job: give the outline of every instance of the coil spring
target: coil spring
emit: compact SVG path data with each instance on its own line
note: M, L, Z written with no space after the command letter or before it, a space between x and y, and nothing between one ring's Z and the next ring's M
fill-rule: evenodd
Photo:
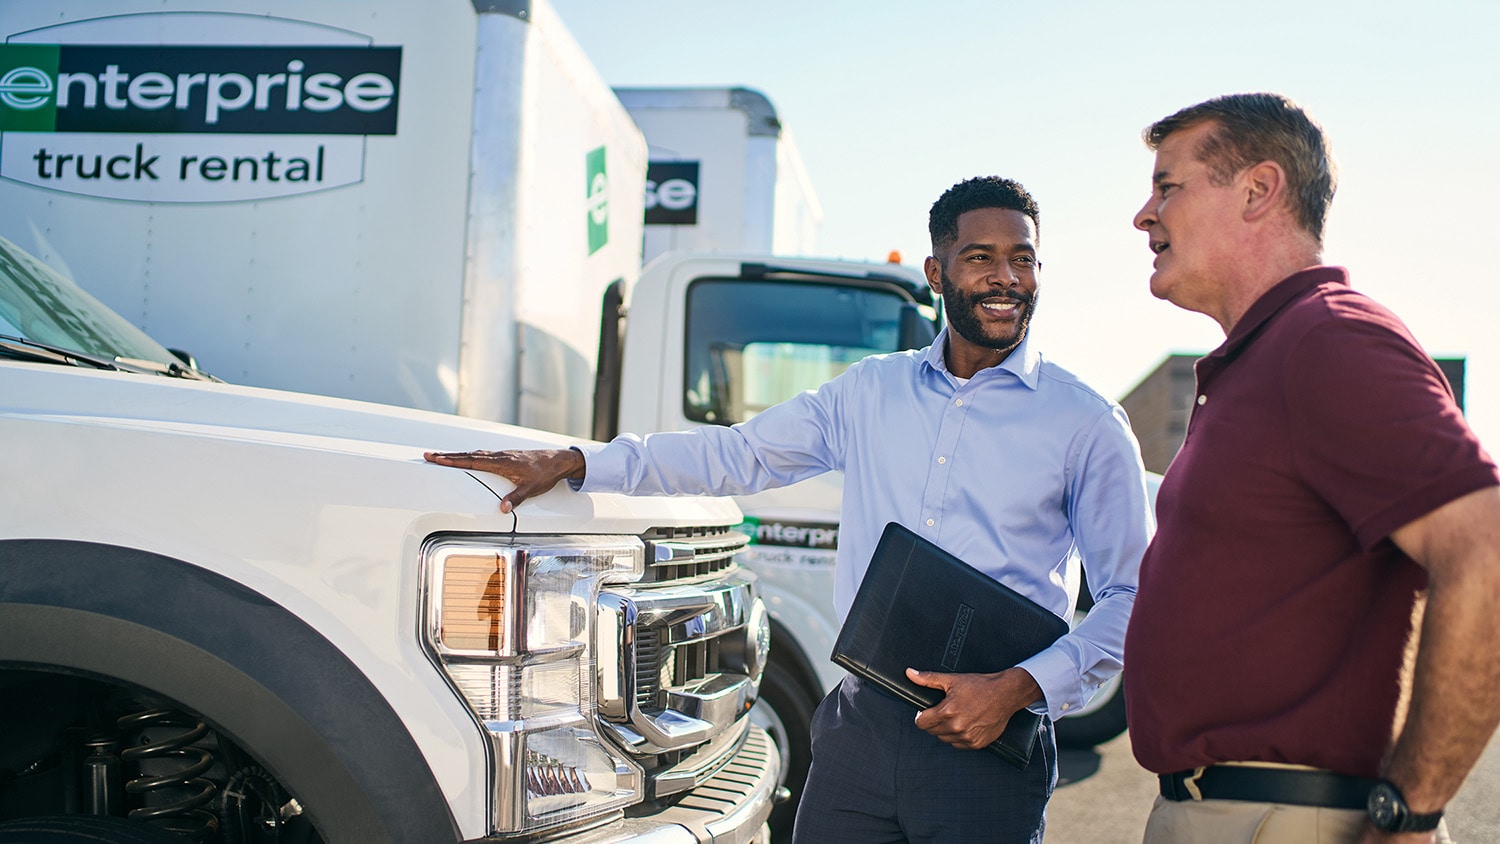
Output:
M119 718L116 723L119 728L132 734L139 733L143 743L125 748L119 753L122 761L136 765L141 775L125 782L126 793L145 805L130 809L128 817L150 821L157 826L196 841L203 841L218 832L218 818L201 807L216 799L217 787L211 782L200 777L214 765L213 755L204 748L191 746L209 733L207 725L175 710L162 708L148 710ZM147 773L141 764L154 760L169 760L182 763L179 768L164 773ZM181 730L173 734L163 734L173 728Z

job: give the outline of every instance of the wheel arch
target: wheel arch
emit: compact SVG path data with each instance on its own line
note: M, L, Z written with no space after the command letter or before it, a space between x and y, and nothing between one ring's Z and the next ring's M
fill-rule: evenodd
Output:
M57 670L110 680L164 696L199 714L259 760L303 803L325 841L458 841L460 836L454 817L422 753L391 705L347 657L308 624L268 598L220 575L176 559L140 550L68 540L0 540L0 665Z
M816 670L800 644L787 627L781 623L773 616L770 620L771 639L770 660L778 663L792 673L802 690L814 705L822 699L824 693Z

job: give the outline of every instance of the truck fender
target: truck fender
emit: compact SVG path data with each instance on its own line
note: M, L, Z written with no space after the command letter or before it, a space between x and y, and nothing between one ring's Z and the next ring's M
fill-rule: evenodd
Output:
M830 660L833 645L839 631L837 623L828 613L819 612L814 603L795 590L786 588L763 575L759 575L760 592L770 612L771 622L772 659L782 659L778 652L782 645L794 645L785 656L796 655L796 662L788 666L798 670L800 679L811 681L810 693L815 702L839 684L846 672ZM827 601L832 588L830 578Z
M461 837L448 805L422 753L394 710L360 670L324 637L286 609L241 584L186 562L144 551L74 540L0 540L0 664L55 668L132 685L169 698L200 715L262 763L304 805L324 841L451 842Z
M814 707L824 695L818 674L798 641L785 626L773 617L770 621L771 640L772 644L770 660L780 664L794 676Z

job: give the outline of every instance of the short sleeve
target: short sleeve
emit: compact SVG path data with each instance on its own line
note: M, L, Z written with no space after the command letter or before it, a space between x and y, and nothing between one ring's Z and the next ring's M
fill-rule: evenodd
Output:
M1500 482L1493 463L1467 425L1443 374L1394 316L1371 303L1367 309L1348 308L1304 334L1289 355L1284 376L1293 463L1303 480L1345 519L1363 547L1368 550L1401 527L1459 497Z

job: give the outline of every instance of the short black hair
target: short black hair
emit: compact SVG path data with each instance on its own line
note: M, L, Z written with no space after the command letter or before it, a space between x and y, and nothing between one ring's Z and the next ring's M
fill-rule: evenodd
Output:
M952 186L932 205L929 215L929 231L934 257L940 257L940 253L952 247L958 239L958 217L967 211L989 208L997 208L1017 211L1031 218L1040 238L1039 209L1034 199L1019 182L995 176L982 176L965 180Z

